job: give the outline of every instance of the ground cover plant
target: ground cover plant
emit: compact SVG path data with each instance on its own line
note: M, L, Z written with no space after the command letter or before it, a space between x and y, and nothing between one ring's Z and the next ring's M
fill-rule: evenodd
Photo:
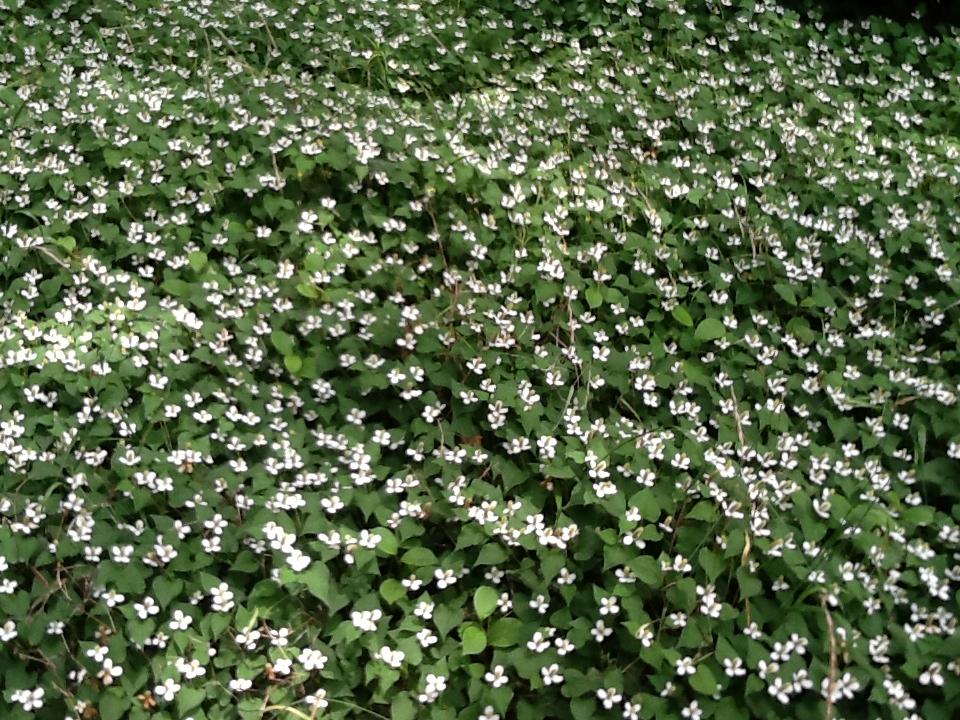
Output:
M828 26L767 3L608 2L588 4L346 1L3 3L0 12L0 665L4 718L391 718L560 720L598 718L948 719L960 692L957 610L960 429L958 382L960 83L957 32L936 39L879 18Z

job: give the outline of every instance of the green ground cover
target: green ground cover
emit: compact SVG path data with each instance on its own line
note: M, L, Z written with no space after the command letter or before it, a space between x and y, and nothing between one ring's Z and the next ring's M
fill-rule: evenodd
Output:
M960 31L937 38L876 18L827 26L768 3L629 1L575 3L153 0L4 3L0 7L0 679L3 718L225 720L289 717L491 720L683 719L934 720L951 718L960 689L957 585L960 580L960 354L960 209Z

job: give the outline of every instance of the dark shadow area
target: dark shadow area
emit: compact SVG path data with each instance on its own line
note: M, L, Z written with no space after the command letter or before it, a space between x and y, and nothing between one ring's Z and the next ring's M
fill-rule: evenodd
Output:
M913 27L913 31L922 31L931 36L943 38L948 37L960 27L960 3L955 0L850 0L843 2L828 0L779 0L778 4L799 14L802 22L807 23L818 21L833 24L841 23L846 20L855 23L873 18L883 18L891 20L907 30Z

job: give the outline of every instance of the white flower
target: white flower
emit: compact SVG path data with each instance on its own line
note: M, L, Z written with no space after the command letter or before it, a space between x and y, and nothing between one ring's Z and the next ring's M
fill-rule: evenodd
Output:
M233 601L234 594L229 588L226 582L221 582L218 586L211 589L210 594L213 600L213 610L223 612L227 612L233 608L235 604Z
M377 656L393 668L400 668L405 657L404 651L397 650L393 650L386 646L383 646Z
M325 709L329 704L326 698L327 692L325 689L319 689L315 694L307 696L304 700L310 707L314 707L322 709Z
M939 687L944 686L944 679L941 674L942 666L939 662L933 662L925 672L920 675L919 682L923 685L933 684Z
M236 692L244 692L252 687L252 680L245 678L236 678L230 680L228 684L231 691Z
M619 611L619 607L617 603L617 598L613 596L601 599L600 604L601 602L600 613L602 615L616 615Z
M154 689L154 695L168 702L173 701L177 692L181 689L181 685L172 679L166 679L163 684L156 685Z
M98 674L98 677L102 680L104 685L111 685L114 679L122 675L123 671L121 667L114 665L113 661L109 658L104 658L102 668Z
M648 648L652 646L655 635L650 627L650 623L641 626L635 633L635 637L640 641L643 646Z
M550 644L540 631L536 631L532 638L527 644L528 649L534 652L541 653L545 652L549 648Z
M421 646L425 648L437 643L439 638L428 628L423 628L416 635L417 639Z
M789 703L790 699L789 692L793 685L784 682L782 678L775 677L773 683L768 686L768 693L772 696L776 697L778 701L785 705Z
M187 663L183 658L177 658L176 665L178 670L186 679L191 680L206 674L206 670L196 658Z
M553 663L549 667L541 668L541 674L543 678L544 685L559 684L563 682L564 678L557 663Z
M495 707L487 705L484 709L483 713L478 716L478 720L501 720L501 716L495 712Z
M426 678L426 687L425 691L429 694L438 694L446 689L446 678L443 676L439 676L432 674L428 674Z
M168 625L170 629L175 631L180 630L185 630L192 624L193 620L191 616L186 614L180 609L174 611L172 619L169 621Z
M354 626L363 631L368 632L375 632L377 629L377 622L382 616L382 611L378 609L371 611L365 611L359 612L355 611L351 613L351 621Z
M437 584L440 589L443 589L456 583L457 579L454 572L451 570L440 570L438 567L433 574L437 580Z
M21 703L23 710L29 712L43 707L43 698L46 691L42 688L36 688L33 690L18 690L13 694L12 699L17 702Z
M622 716L626 720L638 720L642 707L641 703L632 703L629 701L625 701L623 708L624 708Z
M298 661L301 663L306 671L322 670L327 662L327 657L321 651L309 648L302 650L298 657Z
M501 665L497 665L492 672L487 672L484 677L484 680L495 688L498 688L506 684L509 680L505 673L505 668Z
M746 675L746 669L743 660L739 656L732 659L728 658L723 659L724 670L727 675L732 678Z
M421 588L424 582L422 581L414 575L411 575L407 578L401 580L401 584L412 592L415 592Z
M125 599L125 596L112 589L104 594L105 601L108 607L112 608L119 604L123 603Z
M150 597L145 597L142 603L135 603L134 608L140 620L145 620L154 615L159 613L160 609L155 600Z
M286 560L287 564L296 572L301 572L307 568L312 562L311 558L303 553L301 550L295 548L287 555Z
M86 654L96 662L103 663L108 654L108 647L101 645L87 650Z
M766 679L768 675L773 675L780 671L780 665L776 662L772 662L768 663L764 660L760 660L758 664L758 673L761 679Z
M603 642L604 639L613 633L613 629L606 626L603 620L598 620L590 632L596 642Z
M368 529L363 529L360 534L359 541L358 540L360 546L367 549L375 549L383 539L382 535L378 533L370 533Z
M691 657L687 656L677 660L676 663L676 673L681 676L686 675L693 675L696 671L696 665Z
M251 630L238 634L234 637L237 644L249 651L256 649L256 644L262 635L260 631L252 628Z
M415 615L424 619L425 620L431 619L435 607L434 603L426 601L420 601L414 611Z
M622 699L622 695L614 688L609 688L605 689L599 689L596 693L598 698L602 703L605 709L612 709L615 704L619 703Z

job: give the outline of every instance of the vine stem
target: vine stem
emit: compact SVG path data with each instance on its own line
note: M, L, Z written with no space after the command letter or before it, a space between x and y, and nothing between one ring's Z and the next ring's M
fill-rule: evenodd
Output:
M336 699L332 699L328 702L338 703L347 707L367 713L383 720L390 720L390 718L367 708L365 708L350 702Z
M825 593L821 599L821 603L825 616L829 632L830 656L829 673L826 703L826 720L832 720L834 705L833 698L836 685L838 670L836 640L833 620L831 615L827 606L827 597Z

